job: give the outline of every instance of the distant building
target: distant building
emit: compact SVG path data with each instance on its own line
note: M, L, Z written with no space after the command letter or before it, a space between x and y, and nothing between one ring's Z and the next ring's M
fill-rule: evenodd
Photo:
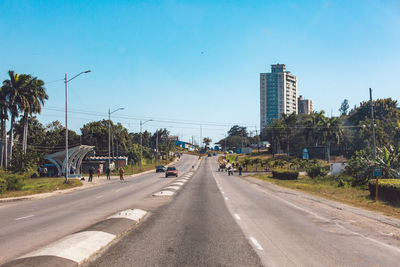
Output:
M260 73L260 124L261 130L264 129L266 125L270 124L272 119L279 119L282 114L298 113L297 100L297 90L298 84L296 76L290 74L290 72L285 70L285 64L276 64L271 66L271 73Z
M312 100L304 99L303 98L301 94L298 99L298 114L311 114L313 111L313 105Z

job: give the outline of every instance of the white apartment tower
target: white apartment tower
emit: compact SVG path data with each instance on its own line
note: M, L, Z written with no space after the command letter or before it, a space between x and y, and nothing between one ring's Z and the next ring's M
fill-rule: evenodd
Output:
M284 114L298 113L297 102L297 76L291 75L289 71L286 71L284 64L271 65L271 73L260 73L260 124L261 130L265 128L266 125L270 124L272 119L279 119L283 113Z

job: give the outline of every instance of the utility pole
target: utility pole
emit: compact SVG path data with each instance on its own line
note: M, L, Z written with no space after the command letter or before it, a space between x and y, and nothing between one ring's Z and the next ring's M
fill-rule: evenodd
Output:
M148 120L147 120L144 122L143 123L141 119L140 124L140 170L142 170L142 156L143 152L142 145L142 125L146 123L147 122L152 121L152 119Z
M376 158L376 150L375 137L375 133L374 116L374 112L372 94L372 90L373 89L369 88L370 97L371 115L371 119L372 135L372 139L373 153L374 161ZM375 171L374 169L374 173L376 180L376 184L375 197L375 201L379 200L378 199L378 175L375 175Z
M258 135L257 126L255 126L256 134L257 146L258 152L260 152L259 143L260 143L260 139Z
M158 164L158 153L159 155L158 148L158 128L156 131L156 167Z
M200 149L202 149L202 142L203 144L202 139L202 127L200 124L200 142L199 140Z

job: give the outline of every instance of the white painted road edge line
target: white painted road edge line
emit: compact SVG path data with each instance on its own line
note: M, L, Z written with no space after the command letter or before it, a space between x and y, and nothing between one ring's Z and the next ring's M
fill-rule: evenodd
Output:
M15 219L16 221L29 218L34 216L33 213L32 215L24 216L25 217L20 217Z
M254 245L258 250L263 250L263 249L256 239L254 237L250 237L250 239Z
M148 212L140 209L129 209L117 213L107 218L107 219L116 218L124 218L133 220L137 222L139 222L147 213Z
M238 220L242 219L240 217L236 212L234 215L237 220Z

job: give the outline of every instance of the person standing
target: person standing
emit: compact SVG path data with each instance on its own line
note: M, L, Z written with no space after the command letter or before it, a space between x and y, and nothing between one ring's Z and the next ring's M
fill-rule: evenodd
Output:
M93 166L89 168L89 177L88 182L92 182L94 171L94 167Z
M111 172L110 167L107 167L106 171L107 179L108 180L110 180L110 170Z
M242 176L242 171L243 169L241 165L239 167L239 175Z
M98 177L99 179L101 171L100 167L100 165L97 170Z
M119 172L120 176L120 180L122 180L123 182L124 178L124 171L122 167L120 167Z

